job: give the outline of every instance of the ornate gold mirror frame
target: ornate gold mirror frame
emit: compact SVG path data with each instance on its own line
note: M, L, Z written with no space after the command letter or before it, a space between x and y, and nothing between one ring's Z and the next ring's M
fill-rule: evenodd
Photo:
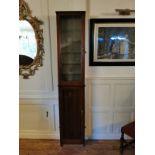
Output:
M20 21L23 20L27 21L32 26L34 30L35 36L37 47L37 52L35 57L32 63L31 63L27 65L19 65L19 74L23 76L24 79L28 79L29 77L30 76L35 74L35 70L39 69L37 68L43 65L43 56L44 52L43 45L43 31L44 30L40 29L40 25L41 25L44 23L36 18L38 17L33 17L31 14L31 10L29 8L28 4L23 0L19 0L19 19Z

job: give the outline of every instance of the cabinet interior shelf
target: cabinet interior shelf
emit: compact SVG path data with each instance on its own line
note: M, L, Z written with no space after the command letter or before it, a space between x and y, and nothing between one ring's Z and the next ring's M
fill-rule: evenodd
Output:
M81 53L80 54L78 50L78 52L73 51L69 51L65 52L67 51L64 52L63 50L62 54L67 55L65 54L72 55L76 55L74 54L78 55L82 54Z
M80 75L80 73L74 72L63 72L62 75Z
M72 62L63 62L62 65L80 65L80 63Z

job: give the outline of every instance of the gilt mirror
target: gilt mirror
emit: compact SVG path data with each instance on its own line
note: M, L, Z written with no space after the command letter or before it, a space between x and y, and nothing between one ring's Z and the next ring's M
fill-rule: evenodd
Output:
M30 76L35 74L35 70L39 69L37 68L43 65L42 60L43 62L43 56L44 52L43 45L43 30L39 27L44 23L38 19L36 18L38 17L33 17L30 10L28 5L24 0L20 0L19 3L19 74L23 76L24 79L28 79L29 77Z

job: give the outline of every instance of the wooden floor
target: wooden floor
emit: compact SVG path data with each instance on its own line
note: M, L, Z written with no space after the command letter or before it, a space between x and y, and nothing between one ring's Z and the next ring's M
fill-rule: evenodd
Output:
M86 141L86 145L85 146L81 145L64 145L62 148L58 140L40 140L24 139L20 139L19 142L19 155L121 155L119 148L120 144L120 142L115 140L94 141ZM126 148L123 154L124 155L132 155L136 154L133 152L135 152L133 147L129 147L131 148Z

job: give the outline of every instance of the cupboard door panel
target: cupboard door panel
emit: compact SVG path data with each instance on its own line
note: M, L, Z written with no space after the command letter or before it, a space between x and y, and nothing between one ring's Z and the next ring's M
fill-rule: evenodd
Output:
M82 87L72 88L68 88L64 87L66 88L60 88L60 109L60 127L62 130L61 134L61 138L67 140L67 139L74 140L78 140L82 142L83 138L84 131L84 105L83 107L84 99L83 101L84 96L84 92Z

